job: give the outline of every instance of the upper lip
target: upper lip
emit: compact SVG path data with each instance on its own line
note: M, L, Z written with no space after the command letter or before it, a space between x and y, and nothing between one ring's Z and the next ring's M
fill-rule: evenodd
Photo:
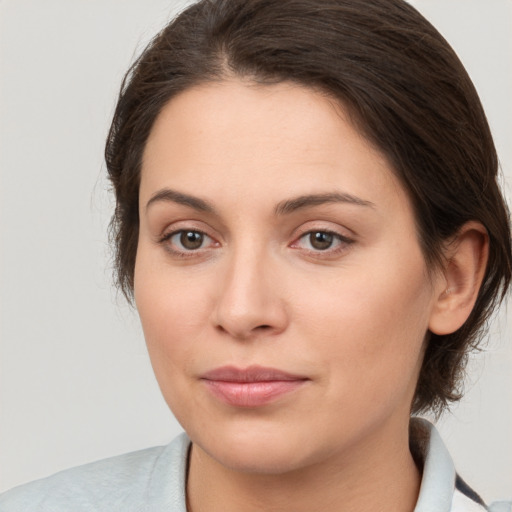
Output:
M309 380L305 376L294 374L273 368L254 365L243 369L232 366L227 366L216 368L205 373L200 377L205 380L248 383L253 382L289 381L302 380Z

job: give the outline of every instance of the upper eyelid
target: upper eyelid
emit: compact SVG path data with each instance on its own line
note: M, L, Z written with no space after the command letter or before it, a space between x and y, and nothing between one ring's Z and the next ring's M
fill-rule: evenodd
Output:
M298 236L301 237L307 234L318 232L327 233L338 236L342 238L349 238L351 237L342 233L337 230L329 228L308 228L300 233Z
M192 231L196 232L201 233L213 239L219 238L211 234L214 230L207 225L207 227L202 227L206 225L204 222L194 219L181 219L166 224L164 228L159 230L158 238L161 239L169 237L178 232L185 231Z
M171 229L167 229L162 232L161 237L163 239L168 239L177 234L183 232L187 231L200 233L200 234L208 236L209 238L213 238L209 235L203 230L196 228L189 228L185 227L183 228Z
M324 232L339 236L342 238L352 240L356 237L356 233L347 227L328 221L311 221L303 224L293 232L294 239L298 239L300 237L312 232ZM337 227L332 227L333 225Z

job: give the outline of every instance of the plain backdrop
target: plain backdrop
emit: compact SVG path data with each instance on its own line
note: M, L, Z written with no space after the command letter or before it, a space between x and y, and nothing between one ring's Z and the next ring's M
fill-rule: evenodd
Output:
M82 463L157 444L167 443L181 430L162 400L150 367L137 317L111 286L111 266L106 232L113 201L109 193L102 156L104 142L122 75L152 35L187 2L153 0L0 0L0 280L1 319L0 372L0 490ZM512 323L505 308L491 326L487 350L471 362L466 398L438 423L462 476L488 500L512 497ZM475 82L487 112L499 152L509 198L512 181L512 2L508 0L417 0L412 3L427 16L455 48Z

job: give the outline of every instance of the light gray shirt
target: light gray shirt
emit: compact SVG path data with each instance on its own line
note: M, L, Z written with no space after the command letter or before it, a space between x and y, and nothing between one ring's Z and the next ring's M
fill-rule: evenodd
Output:
M185 434L181 434L167 446L151 448L103 460L67 470L46 478L20 486L0 495L0 512L186 512L185 482L190 441ZM456 474L452 460L435 428L425 420L413 420L417 428L412 430L424 432L424 439L416 441L416 453L423 461L423 474L419 498L414 512L483 512L487 509L478 497ZM512 502L501 502L492 506L492 512L512 512Z

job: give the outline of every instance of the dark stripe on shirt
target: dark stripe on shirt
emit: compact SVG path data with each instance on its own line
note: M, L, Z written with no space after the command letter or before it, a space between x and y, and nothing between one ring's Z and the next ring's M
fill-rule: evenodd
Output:
M485 507L485 504L481 497L472 489L469 486L458 474L456 477L456 489L475 502Z

